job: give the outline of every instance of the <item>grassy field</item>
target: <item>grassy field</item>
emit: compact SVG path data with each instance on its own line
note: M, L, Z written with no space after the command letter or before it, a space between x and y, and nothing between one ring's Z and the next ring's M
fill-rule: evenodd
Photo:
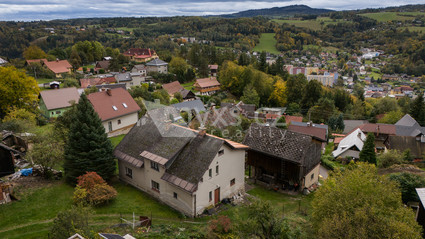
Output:
M115 148L121 141L124 137L126 135L122 134L124 135L121 135L109 138L112 144L113 148Z
M379 12L375 13L371 13L359 14L362 16L368 17L376 20L380 22L395 21L399 21L414 20L416 15L425 15L425 13L421 12Z
M36 83L40 84L49 83L53 81L54 81L54 79L40 78L35 80L38 82Z
M421 33L425 33L425 27L420 27L412 26L408 26L410 27L406 27L402 28L403 30L407 28L410 32L416 31Z
M194 92L196 91L193 89L192 89L195 82L186 82L188 83L181 84L185 89L190 90Z
M275 38L274 39L275 33L262 33L261 36L259 44L257 44L253 50L254 51L260 52L265 51L274 54L280 54L280 53L276 48L275 46L277 42Z
M320 17L315 20L301 20L293 19L289 20L275 19L271 20L280 24L286 23L298 27L306 28L314 31L321 30L323 26L329 25L330 24L334 24L346 22L350 22L342 19L332 19L328 17Z

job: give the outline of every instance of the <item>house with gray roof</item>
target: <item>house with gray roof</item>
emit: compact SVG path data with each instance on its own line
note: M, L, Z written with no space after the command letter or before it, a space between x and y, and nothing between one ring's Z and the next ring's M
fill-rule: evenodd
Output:
M344 158L348 157L356 159L359 159L359 155L361 150L362 150L365 140L366 140L366 136L360 129L356 129L351 133L341 140L339 144L338 145L337 149L332 152L332 156L335 158L340 157Z
M206 208L217 204L222 200L244 192L245 158L245 151L249 148L242 144L207 134L204 129L198 131L167 122L158 122L149 117L144 115L123 139L115 149L113 154L118 158L119 170L119 176L121 180L147 193L173 208L191 217L195 217L203 213Z
M179 103L171 105L173 107L180 111L182 111L191 112L192 110L196 112L197 113L202 112L206 112L206 109L202 101L198 99L199 100L186 101Z
M145 82L145 78L141 73L135 72L127 72L123 73L120 73L115 75L115 80L116 78L117 83L125 83L127 89L132 87L133 86L141 85L141 83Z
M147 73L154 72L156 72L164 74L168 74L168 63L157 58L147 63L146 64L147 69Z
M250 126L242 144L249 146L248 152L247 163L250 168L250 177L278 188L291 188L300 189L307 188L318 182L321 153L321 141L311 136L271 126L266 126L255 123Z

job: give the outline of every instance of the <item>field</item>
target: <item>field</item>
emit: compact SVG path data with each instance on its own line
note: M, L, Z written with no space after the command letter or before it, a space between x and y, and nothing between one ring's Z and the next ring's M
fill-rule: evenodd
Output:
M259 44L257 44L253 50L254 51L260 52L265 51L274 54L280 54L280 53L276 48L275 46L277 42L275 38L274 39L275 33L263 33L261 36Z
M315 20L301 20L293 19L289 20L275 19L271 20L280 24L286 23L298 27L305 28L316 31L322 29L322 24L325 26L331 24L335 24L345 22L349 22L342 19L337 19L339 20L328 18L330 17L320 17Z
M412 26L408 26L410 27L406 27L402 28L403 30L407 28L410 32L416 31L421 33L425 33L425 27L420 27Z
M359 14L362 16L368 17L376 20L380 22L395 21L399 21L414 20L416 15L425 15L425 13L421 12L379 12L375 13L371 13Z

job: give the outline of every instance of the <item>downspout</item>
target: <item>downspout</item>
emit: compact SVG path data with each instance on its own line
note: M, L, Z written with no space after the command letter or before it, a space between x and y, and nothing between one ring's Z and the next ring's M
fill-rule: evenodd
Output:
M196 193L194 196L194 219L197 215L196 214Z

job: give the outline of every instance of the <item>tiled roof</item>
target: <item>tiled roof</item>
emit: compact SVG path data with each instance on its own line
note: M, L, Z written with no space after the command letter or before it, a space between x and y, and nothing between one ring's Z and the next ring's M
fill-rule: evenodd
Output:
M200 100L190 100L192 101L187 101L171 105L173 107L181 111L181 110L188 111L194 110L199 113L199 112L204 111L205 113L206 109L202 101Z
M360 152L362 150L366 137L364 133L359 129L355 129L352 133L348 135L340 141L338 146L337 149L332 152L333 157L337 157L339 156L346 151L352 148L352 147L356 147Z
M208 65L208 68L212 70L217 70L218 69L218 65Z
M250 126L244 139L243 144L248 146L250 149L290 161L304 165L306 160L320 161L320 145L318 146L312 142L312 138L311 136L291 131L269 126L263 126L255 123ZM311 155L307 155L309 152L316 152Z
M168 63L157 58L145 64L148 66L159 66L168 65Z
M127 91L121 88L117 88L115 89L111 89L106 91L93 93L88 95L88 98L91 103L101 119L103 121L136 112L140 111L140 108L131 96Z
M359 126L358 128L359 128L365 133L376 133L391 135L396 135L396 127L395 125L387 124L383 124L377 123L379 124L375 124L367 123L369 124L364 124Z
M151 56L155 54L155 51L150 49L142 48L130 48L130 49L123 53L123 55L130 56L144 56L146 57Z
M48 61L44 63L50 70L56 74L63 73L67 73L72 67L72 65L66 60L60 60L56 61L52 61L48 62Z
M220 84L216 79L215 77L210 77L212 78L205 78L197 79L195 84L199 85L199 87L203 88L215 86L220 86Z
M111 61L109 61L103 60L105 61L100 61L96 62L96 67L97 67L107 70L109 68L110 62Z
M289 130L300 133L312 136L320 140L325 141L326 141L326 134L327 132L325 128L321 128L314 126L302 126L294 124L294 122L288 126L288 128Z
M47 62L47 59L33 59L31 60L26 60L27 64L36 63L43 63Z
M184 89L182 85L177 81L175 81L170 83L164 84L162 86L164 90L166 90L169 95L173 95L178 92L179 92L183 89Z
M285 120L287 125L288 123L288 125L293 122L302 122L303 118L302 116L297 116L285 115Z
M70 107L72 102L78 103L80 96L77 89L74 87L70 87L72 88L66 88L50 90L41 91L40 94L42 99L48 110L63 108Z
M344 124L345 126L343 133L346 134L350 133L352 131L361 125L368 123L368 121L366 120L344 120Z
M419 126L419 123L412 117L408 114L404 115L397 123L394 124L397 126Z

